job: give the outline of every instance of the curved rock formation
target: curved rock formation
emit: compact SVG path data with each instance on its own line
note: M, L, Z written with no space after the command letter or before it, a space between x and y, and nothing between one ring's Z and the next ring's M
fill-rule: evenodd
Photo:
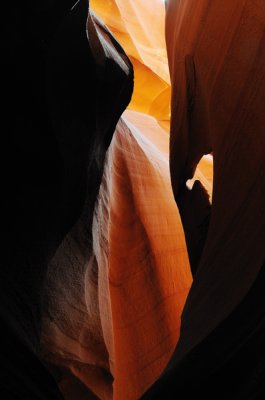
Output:
M187 237L190 257L194 262L193 268L194 280L182 317L181 337L173 357L161 379L144 398L171 398L203 394L204 398L222 398L245 399L260 398L264 392L264 351L265 311L261 296L264 289L265 227L263 208L265 197L265 173L264 167L265 139L264 126L265 120L263 96L265 87L264 62L265 9L262 1L237 0L232 2L212 1L168 1L166 28L170 70L172 82L172 104L170 164L173 191L181 213ZM197 184L194 190L188 192L183 184L192 176L201 156L212 151L214 158L213 202L211 210L202 186ZM195 207L198 221L192 221L189 214Z
M137 399L159 375L169 359L179 334L181 312L191 283L191 277L182 227L171 189L168 164L168 136L154 118L128 110L118 124L106 159L103 178L94 215L92 247L90 251L88 231L89 225L87 204L78 223L59 248L49 267L47 285L46 315L43 330L43 345L45 359L61 368L67 369L101 399Z
M165 3L160 0L145 1L139 0L92 0L92 6L105 23L94 14L86 0L77 2L48 0L39 4L35 2L5 4L1 48L3 57L2 92L5 100L1 120L7 124L4 147L10 158L2 169L5 203L2 223L5 233L1 272L0 309L3 336L0 354L2 366L1 394L6 398L83 400L94 399L137 400L158 379L142 398L149 399L191 398L201 395L207 399L260 399L264 391L264 354L265 314L263 297L264 289L264 245L265 223L262 209L265 197L264 154L265 144L263 102L265 68L264 57L265 10L261 0L235 0L229 3L218 0L170 0L166 2L166 35L170 75L169 79L164 33ZM168 133L171 84L172 93L170 138ZM132 100L133 67L135 71L135 88ZM214 155L214 182L211 174Z
M63 238L79 217L86 197L89 202L90 212L94 206L103 170L104 157L119 117L129 102L132 91L132 68L129 60L110 32L89 13L87 2L82 0L71 10L72 2L13 2L4 6L3 34L1 38L1 48L3 57L2 70L4 105L2 109L2 121L8 129L4 138L9 160L4 170L3 184L5 200L3 223L5 234L1 273L1 317L3 337L1 347L1 358L3 370L1 377L1 393L7 398L48 399L61 398L54 382L38 355L41 323L43 287L48 264ZM88 41L86 34L87 20L88 24Z
M168 127L170 118L170 98L171 90L166 49L165 37L164 33L165 27L165 8L162 0L153 0L152 2L140 0L102 0L91 0L91 7L107 25L121 44L132 61L134 68L135 82L133 96L129 105L129 109L152 115L162 123Z
M166 121L128 110L118 125L105 163L104 172L94 217L93 238L89 236L93 209L88 198L81 217L57 251L49 266L47 282L42 343L43 358L59 368L62 375L60 385L65 396L74 397L76 381L72 380L74 376L100 398L137 399L159 375L168 361L178 339L180 324L180 316L191 282L191 278L184 237L178 212L173 200L169 176L169 136L162 127ZM154 94L157 90L157 85L150 91L150 83L155 75L150 68L162 74L157 65L157 53L154 42L148 51L153 54L153 60L148 67L141 61L144 71L144 78L149 83L139 90L143 83L136 74L134 96L129 107L141 111L141 100L144 93L145 111L155 109ZM130 2L117 14L113 2L104 3L93 1L91 6L105 19L120 40L120 27L131 9L131 29L136 26L132 21L137 18L137 6L132 14ZM144 48L146 37L134 39L135 46ZM128 48L129 31L122 42ZM158 30L158 41L163 42L163 32ZM157 10L163 10L163 5L157 1ZM163 27L163 14L157 19ZM167 59L162 64L167 71ZM162 78L156 74L156 78L160 83ZM165 52L165 45L162 45L161 53ZM160 329L153 329L158 324Z

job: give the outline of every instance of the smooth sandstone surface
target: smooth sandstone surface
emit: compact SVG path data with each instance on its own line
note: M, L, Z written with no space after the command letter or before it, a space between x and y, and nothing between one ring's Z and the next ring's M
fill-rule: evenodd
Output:
M129 109L152 115L168 127L170 118L170 101L171 89L165 39L165 6L161 0L146 1L138 0L92 0L89 5L111 30L123 47L133 63L135 80L134 81L134 90Z
M201 0L196 2L191 0L178 2L171 0L167 2L166 33L172 89L170 148L170 167L173 191L184 225L194 279L182 316L181 335L172 359L161 378L144 398L166 398L201 395L205 398L261 399L264 395L264 336L265 330L264 303L261 299L264 290L265 222L263 210L265 197L265 170L264 165L265 143L264 118L265 60L265 10L263 1L240 0L231 2ZM202 188L199 184L189 193L183 184L192 176L201 155L213 152L214 166L212 209ZM194 222L190 216L195 207L198 211L198 223Z
M234 1L224 5L222 1L188 1L180 2L170 1L168 5L166 26L168 50L173 89L172 106L170 161L173 191L177 199L181 181L186 179L189 173L203 154L213 151L214 165L213 198L210 224L202 258L199 265L183 319L183 334L185 331L185 351L193 346L207 334L236 307L246 294L255 280L264 261L265 218L262 211L265 197L265 178L264 159L265 143L263 94L265 85L264 72L264 59L265 9L262 1ZM189 318L188 307L196 307L197 313ZM212 288L205 292L206 287Z
M58 366L67 368L100 398L109 399L137 399L163 370L171 355L179 336L180 317L191 283L191 277L185 241L178 211L175 204L170 184L168 160L168 135L160 126L154 118L137 112L126 111L118 124L105 163L104 172L94 214L93 227L92 250L88 250L87 223L87 211L85 207L81 219L59 248L49 267L47 287L47 311L43 333L43 344L46 359Z
M92 210L87 202L79 221L63 242L49 266L46 291L46 313L43 324L42 345L44 358L61 369L66 369L100 398L131 399L139 398L164 369L179 337L180 316L192 281L183 231L178 211L173 198L169 173L169 147L168 124L169 94L165 99L165 103L155 101L160 92L161 82L169 88L166 50L163 30L165 10L161 2L156 2L148 21L146 17L151 5L120 2L100 2L92 1L91 5L125 47L131 57L134 67L134 93L128 110L118 124L105 162L104 173L94 214L92 239L86 232L90 230ZM70 382L69 373L60 384L65 395L71 391L75 393L74 382ZM141 57L131 52L131 41L143 52ZM152 28L152 34L146 31L145 22L150 24L158 21ZM160 103L167 110L167 114L159 113Z
M265 197L264 156L265 143L263 94L264 90L264 52L265 10L262 0L237 0L224 4L222 0L168 1L166 7L162 1L118 0L91 0L92 13L86 1L82 0L70 11L72 3L31 4L23 8L19 4L6 5L2 49L4 56L3 92L6 99L3 116L9 127L7 148L13 155L3 178L6 197L4 228L6 232L3 268L1 272L1 301L0 316L5 334L1 349L3 371L1 389L6 398L59 399L62 393L65 399L137 399L161 376L144 397L157 400L202 394L207 398L259 399L263 392L264 355L264 244L265 226L263 207ZM193 188L189 191L184 184L193 177ZM134 68L134 90L132 99L132 64ZM166 27L167 52L164 32ZM120 117L128 104L128 110Z

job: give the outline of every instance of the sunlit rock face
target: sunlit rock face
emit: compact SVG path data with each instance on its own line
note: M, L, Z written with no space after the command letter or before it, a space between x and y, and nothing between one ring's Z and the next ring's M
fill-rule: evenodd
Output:
M132 90L132 65L127 56L104 24L89 10L87 2L83 0L74 7L74 2L16 3L6 5L3 48L5 81L2 89L6 99L3 116L10 128L7 149L12 149L12 162L3 182L5 186L7 223L1 293L1 317L6 335L2 353L6 370L2 376L8 397L60 399L54 376L65 398L98 398L136 399L156 380L168 362L179 336L180 316L191 282L187 253L180 219L171 190L168 165L170 84L164 35L165 11L163 3L127 2L94 2L94 9L114 33L133 63L135 74L135 90L127 112L115 128L120 116L130 101ZM13 386L20 376L21 385ZM111 142L111 146L105 162L105 154Z
M159 0L150 1L136 0L107 0L92 0L90 3L91 7L104 21L111 30L123 47L133 63L135 79L134 91L129 108L138 111L154 116L160 121L168 126L170 117L170 89L171 91L164 31L165 29L165 5Z
M180 219L171 190L168 163L168 136L154 119L128 110L118 124L105 163L104 172L93 220L93 243L90 252L87 237L87 214L86 209L77 225L66 238L49 266L47 288L47 315L44 322L43 345L46 351L45 358L56 365L66 368L101 399L137 399L160 374L168 361L179 335L180 316L191 282L186 247Z
M104 172L95 208L91 204L91 188L88 189L88 196L80 219L65 239L50 263L47 276L42 336L42 355L45 360L60 369L61 376L60 386L64 395L74 399L76 388L76 378L90 394L90 390L101 399L137 399L159 377L166 365L178 340L180 327L180 316L192 281L182 225L171 187L169 169L169 102L170 86L164 34L165 9L161 2L156 2L150 16L150 4L130 2L100 2L92 1L93 9L104 19L131 56L134 67L134 94L127 111L117 125L104 165ZM94 37L90 30L98 20L93 16L88 21L88 40L99 66L104 57L100 58L97 50L93 51ZM111 117L113 111L107 98L103 96L99 105L99 115L105 108ZM149 33L146 29L146 23L150 28L155 21L155 28ZM104 31L97 30L98 37L104 40ZM109 54L108 43L104 42L105 53ZM130 47L134 42L135 52ZM119 64L119 53L115 57Z
M6 36L3 45L5 60L3 92L7 99L2 117L11 126L7 149L12 149L11 178L5 180L7 227L11 228L5 236L4 267L1 271L1 298L0 317L4 327L1 355L5 370L2 376L5 398L77 399L136 400L150 387L144 398L162 400L203 394L205 398L230 398L229 386L233 386L232 398L258 397L264 372L264 273L260 272L264 259L264 127L263 99L264 87L264 7L262 1L236 0L227 4L220 0L174 1L143 0L82 0L70 11L73 2L18 4L8 4L4 27ZM189 191L185 182L192 178L195 184ZM248 363L246 354L252 355Z
M186 246L178 212L175 206L170 185L168 166L168 155L167 136L154 119L127 111L118 125L106 161L103 182L96 209L93 227L95 252L103 279L108 286L99 297L105 315L111 315L112 341L108 338L109 342L110 366L114 377L113 390L113 397L119 399L138 399L145 389L163 369L172 352L172 345L178 340L181 314L191 282ZM110 297L108 306L104 294L109 292ZM108 274L108 282L102 274Z

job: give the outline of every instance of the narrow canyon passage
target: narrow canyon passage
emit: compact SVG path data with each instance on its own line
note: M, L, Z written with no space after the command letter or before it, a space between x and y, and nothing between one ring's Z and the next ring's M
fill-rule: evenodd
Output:
M1 112L3 124L8 127L3 137L8 160L2 167L4 202L2 225L5 232L1 273L0 312L2 331L0 393L7 399L123 400L192 398L200 395L207 399L262 399L265 395L265 312L264 299L265 217L263 212L265 197L265 123L264 102L265 76L265 8L262 0L181 0L96 0L33 2L23 3L16 1L3 5L2 63L2 90L4 102Z

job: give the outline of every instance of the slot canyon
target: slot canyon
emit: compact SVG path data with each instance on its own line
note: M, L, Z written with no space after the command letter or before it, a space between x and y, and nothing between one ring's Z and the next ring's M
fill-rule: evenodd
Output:
M265 398L265 171L265 2L260 0L70 0L14 1L2 4L1 65L2 175L2 212L3 242L0 289L1 350L0 397L9 400L163 400L203 398L209 400L261 400Z

